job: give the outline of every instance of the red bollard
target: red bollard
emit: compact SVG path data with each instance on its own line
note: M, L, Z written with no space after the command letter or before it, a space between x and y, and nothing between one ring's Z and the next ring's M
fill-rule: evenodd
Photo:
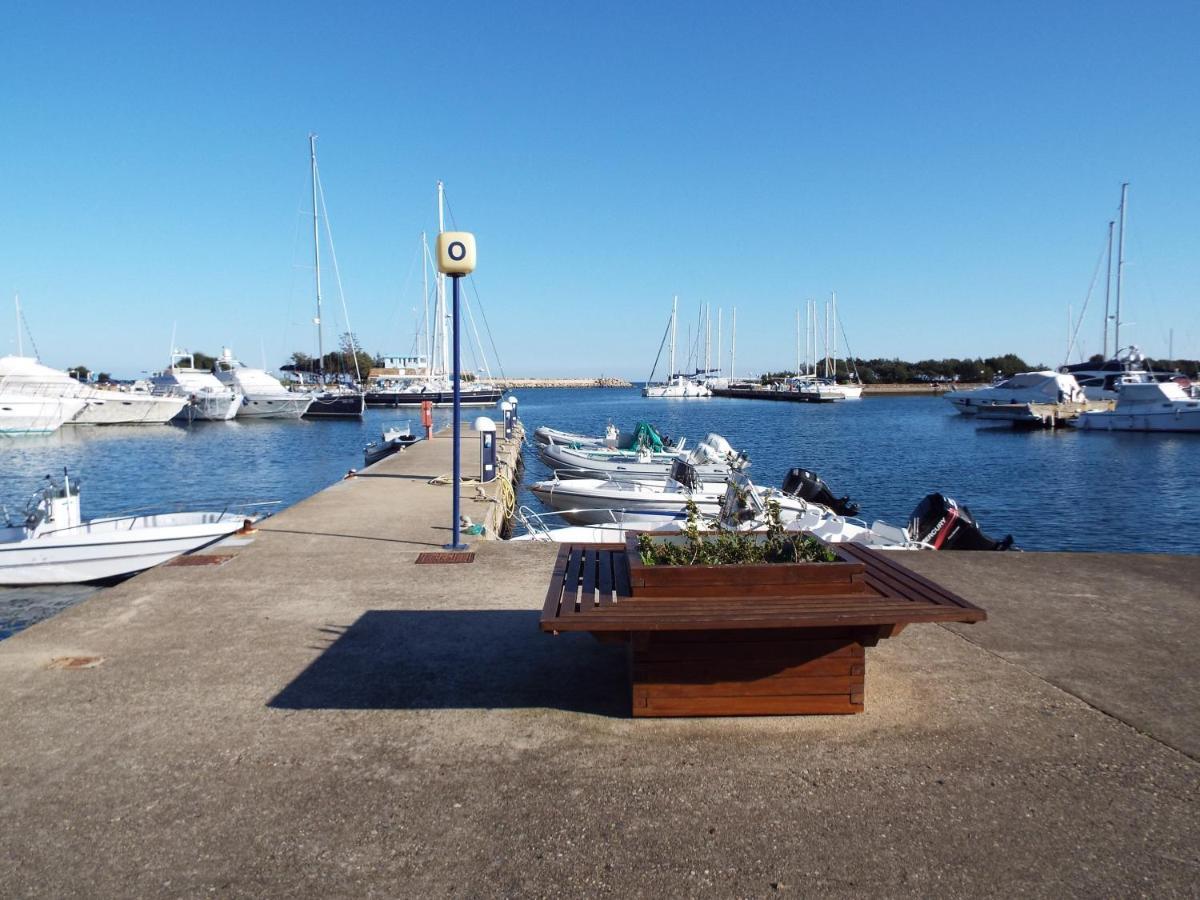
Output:
M433 421L432 414L433 405L431 400L423 400L421 406L421 422L425 429L427 440L432 439L433 433L432 425Z

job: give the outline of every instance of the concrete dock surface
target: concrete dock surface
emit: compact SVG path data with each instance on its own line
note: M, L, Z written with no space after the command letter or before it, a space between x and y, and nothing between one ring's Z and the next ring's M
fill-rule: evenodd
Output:
M473 540L474 563L416 565L417 553L438 550L449 536L449 487L426 483L448 470L449 439L439 435L276 516L247 545L206 550L220 565L167 566L142 574L0 644L0 896L676 896L884 895L1196 896L1200 877L1199 557L1074 554L914 554L904 562L988 609L990 620L977 626L916 626L868 651L866 712L855 717L631 720L623 652L582 635L544 635L536 627L555 547ZM490 502L467 500L463 510L478 521ZM463 444L468 472L475 443L471 435Z

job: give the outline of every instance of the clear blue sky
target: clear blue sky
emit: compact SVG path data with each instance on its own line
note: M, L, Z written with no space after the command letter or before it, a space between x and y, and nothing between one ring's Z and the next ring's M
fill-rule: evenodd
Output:
M434 181L444 179L457 225L478 234L477 286L508 374L647 375L676 293L684 331L702 302L738 312L738 371L789 366L796 306L836 289L853 351L861 357L986 356L1010 351L1055 364L1065 353L1068 303L1079 313L1123 181L1131 181L1125 335L1161 356L1173 327L1175 355L1200 355L1200 4L1032 3L799 4L661 3L429 4L368 3L18 4L7 6L0 38L0 289L19 292L44 362L60 366L83 363L124 376L163 366L174 326L178 345L214 352L227 343L248 362L279 365L293 349L313 350L306 135L313 130L352 323L369 351L409 352L421 297L415 251L421 229L435 231ZM1082 335L1086 352L1099 351L1101 283ZM12 313L0 315L0 351L16 351Z

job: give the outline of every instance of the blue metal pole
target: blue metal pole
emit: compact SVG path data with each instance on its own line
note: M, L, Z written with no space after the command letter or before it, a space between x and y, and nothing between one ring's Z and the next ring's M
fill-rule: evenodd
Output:
M453 288L452 314L453 318L453 419L452 541L446 549L459 550L467 549L460 537L461 437L460 343L459 324L459 286L460 276L451 276Z

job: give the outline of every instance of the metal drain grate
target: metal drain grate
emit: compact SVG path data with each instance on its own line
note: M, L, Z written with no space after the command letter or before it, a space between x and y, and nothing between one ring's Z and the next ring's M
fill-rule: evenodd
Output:
M415 564L438 564L469 563L474 561L475 552L422 552L416 557Z
M204 554L202 555L184 555L176 558L165 565L169 566L215 566L224 564L234 558L235 554Z

